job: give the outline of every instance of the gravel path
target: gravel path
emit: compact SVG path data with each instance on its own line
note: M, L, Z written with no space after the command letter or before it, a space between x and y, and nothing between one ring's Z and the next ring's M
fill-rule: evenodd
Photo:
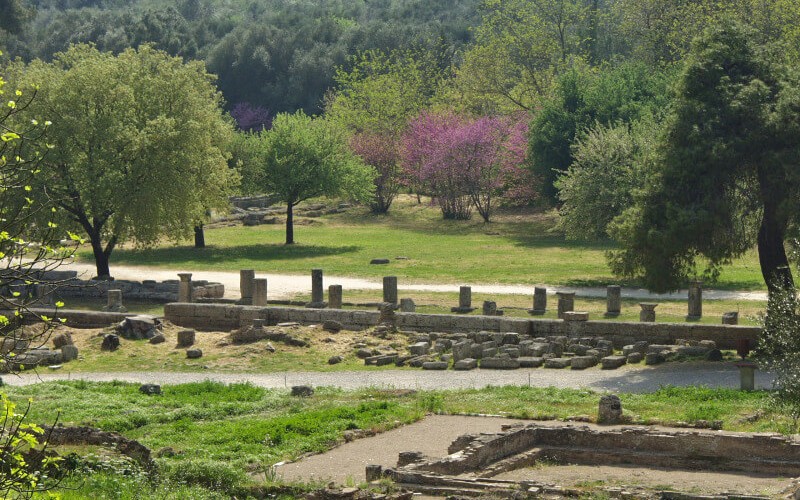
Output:
M739 370L731 363L675 362L653 367L627 367L612 371L595 368L582 371L543 369L494 370L454 371L389 370L328 372L287 372L263 374L144 372L71 373L62 371L7 376L2 380L9 385L22 385L55 380L84 379L90 381L107 381L116 380L140 383L174 384L210 380L226 383L247 382L266 388L288 388L295 385L332 386L348 389L375 387L428 390L439 389L480 388L488 386L515 385L539 387L587 388L599 391L638 393L651 392L664 385L684 386L697 385L716 387L739 388ZM756 388L771 388L771 377L768 373L756 372Z
M225 287L225 298L240 298L239 272L212 271L192 269L171 270L153 267L125 266L113 265L111 271L117 279L137 280L150 279L160 281L177 278L177 272L191 272L194 279L223 283ZM310 271L308 275L291 275L267 273L256 270L256 277L268 279L269 296L275 299L285 299L299 293L310 293L311 285ZM334 284L342 285L344 289L357 290L382 290L382 281L376 280L325 275L324 280L324 287ZM473 293L490 294L532 295L534 286L527 285L471 284ZM703 290L703 298L708 299L743 300L766 300L766 292L749 292L714 290ZM653 300L666 299L686 299L688 292L684 290L669 294L653 294L644 289L624 288L621 293L623 298L629 298ZM458 292L459 284L435 284L405 283L401 280L398 284L398 289L404 291L449 292ZM574 290L578 296L591 297L606 297L606 289L599 287L558 287L550 285L537 285L546 287L549 294L554 294L558 290ZM79 271L81 278L88 279L96 274L94 265L85 263L70 263L58 268L65 270Z

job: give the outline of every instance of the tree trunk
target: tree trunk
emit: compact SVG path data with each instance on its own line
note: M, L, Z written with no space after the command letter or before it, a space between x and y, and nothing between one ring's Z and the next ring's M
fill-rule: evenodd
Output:
M294 244L293 221L293 205L292 201L287 203L286 233L286 237L285 244Z
M109 258L109 253L105 252L102 245L102 242L99 235L99 231L91 231L90 236L91 244L96 265L97 274L96 278L101 280L110 279Z
M194 244L195 248L205 248L204 225L201 223L194 226Z
M794 290L794 286L792 274L784 247L784 228L776 216L776 206L772 203L765 203L763 216L757 239L758 246L759 260L761 271L770 295Z

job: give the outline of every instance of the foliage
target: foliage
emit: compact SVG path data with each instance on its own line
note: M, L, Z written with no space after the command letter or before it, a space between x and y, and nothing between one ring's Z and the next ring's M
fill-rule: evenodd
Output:
M776 408L790 417L792 421L791 433L797 432L800 419L800 337L798 333L800 326L800 314L798 314L798 304L795 290L781 290L770 295L767 317L762 317L762 333L759 337L756 353L756 358L762 367L774 374L772 400Z
M257 177L246 181L249 185L261 185L263 191L277 194L287 204L286 234L285 244L294 244L293 219L293 207L306 199L322 196L348 196L361 202L371 199L373 188L374 169L363 164L360 159L350 152L340 131L325 120L311 118L301 111L294 114L280 114L276 116L270 130L248 135L242 147L244 162L252 165L244 170Z
M377 174L374 179L375 191L374 196L370 202L371 211L376 214L384 214L388 212L391 205L401 186L401 176L400 154L397 144L393 136L365 132L354 135L349 139L349 146L352 151L363 160L365 164L374 168Z
M190 237L195 222L204 220L207 210L227 206L227 194L237 177L227 166L225 149L232 128L220 111L221 98L201 63L187 63L147 46L135 50L129 49L116 56L88 46L74 46L49 64L38 61L17 69L21 83L42 82L34 107L37 112L57 117L47 134L56 149L43 161L43 168L53 178L36 189L55 193L71 227L80 228L89 238L94 254L98 276L109 276L109 258L116 245L129 240L140 245L152 244L162 236L175 240Z
M40 438L45 434L42 428L26 421L30 407L30 400L25 411L20 414L17 410L17 404L13 402L4 394L0 392L0 493L5 499L12 495L16 498L29 497L37 492L49 490L58 484L58 480L47 475L57 470L55 467L60 460L57 456L46 456L47 441Z
M636 205L615 220L611 232L624 249L610 255L613 272L624 275L642 275L649 289L661 291L675 289L696 271L696 260L700 255L709 261L704 276L710 279L716 278L719 266L742 254L757 242L762 275L771 293L784 286L791 287L792 279L783 242L799 216L797 170L800 93L797 79L769 62L752 42L751 32L736 23L726 22L707 31L694 45L680 79L677 96L659 152L659 167Z
M494 199L503 193L505 188L517 184L524 171L521 167L524 160L526 127L523 121L500 117L484 117L473 119L451 113L443 114L423 113L411 122L404 136L403 161L407 174L428 193L435 197L440 205L445 219L470 219L472 205L478 210L485 222L489 222Z
M597 69L575 68L563 74L558 80L554 96L546 100L531 122L530 133L530 160L533 171L543 179L543 195L556 199L555 179L573 163L574 147L588 128L597 125L625 124L648 116L661 117L667 104L668 72L655 71L641 63L624 63L614 66L604 66Z
M241 102L234 106L230 113L234 119L239 130L249 132L259 131L270 128L272 119L267 109L260 106L254 106L246 102Z
M559 209L560 219L559 226L564 232L567 239L581 239L594 240L608 238L607 226L617 216L633 204L634 192L643 188L651 167L658 127L647 119L631 124L605 125L597 124L586 132L574 145L572 154L574 161L566 172L557 179L555 185L561 205Z
M71 256L71 251L63 249L59 243L60 230L54 220L53 200L46 197L34 199L34 183L47 175L39 169L47 148L40 142L49 122L39 123L28 111L37 94L34 89L27 93L18 89L6 95L6 81L0 76L0 97L4 111L0 112L0 257L2 264L0 271L0 310L14 312L12 317L0 314L0 367L3 372L25 369L16 356L26 348L40 346L47 342L52 327L57 321L56 315L58 304L45 314L31 310L38 298L34 292L46 283L50 294L54 294L58 284L45 282L44 272L54 269L65 259ZM46 440L40 441L43 429L26 421L30 407L30 401L24 412L19 413L16 405L0 392L0 493L5 498L9 496L27 497L38 491L46 491L58 482L47 475L55 470L56 459L44 455ZM37 318L43 322L38 332L32 330L24 331L22 319Z

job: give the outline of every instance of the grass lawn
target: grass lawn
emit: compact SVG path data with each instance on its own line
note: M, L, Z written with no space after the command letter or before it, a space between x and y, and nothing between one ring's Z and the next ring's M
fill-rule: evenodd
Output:
M388 215L375 217L362 207L312 220L310 224L295 226L296 245L284 246L284 224L211 228L206 231L207 249L196 249L189 245L164 244L152 249L118 248L111 256L111 265L120 264L232 271L251 267L259 272L304 274L313 268L321 268L331 275L377 278L387 275L396 275L402 280L435 283L467 283L546 284L566 286L600 286L611 284L636 285L612 276L606 265L605 253L615 247L609 242L592 243L569 241L553 229L557 216L554 212L540 213L525 211L498 213L493 223L485 224L478 218L468 221L443 221L439 209L425 204L417 205L414 198L406 196L396 201ZM749 290L765 289L754 250L725 268L715 288ZM369 265L372 258L392 258L388 266ZM79 251L80 259L91 261L91 252L86 248Z
M599 394L589 390L542 389L525 387L498 387L475 390L439 391L395 391L377 388L349 391L320 387L312 398L293 398L284 390L266 390L246 384L225 385L211 382L163 386L163 396L144 396L134 384L74 381L5 388L12 399L22 402L31 397L34 401L28 418L33 422L49 422L60 412L61 423L94 426L139 440L157 455L159 475L155 481L145 480L132 463L116 462L101 454L79 460L83 473L79 481L67 482L75 491L64 491L64 498L181 498L165 492L178 491L193 498L211 498L218 494L233 495L269 476L267 472L272 464L308 453L322 451L343 440L344 431L358 429L380 431L417 420L427 412L504 414L511 417L539 419L566 419L578 416L595 417ZM625 412L634 424L672 424L702 420L721 420L724 429L755 432L788 430L788 418L769 409L767 393L716 389L666 387L652 394L620 394Z

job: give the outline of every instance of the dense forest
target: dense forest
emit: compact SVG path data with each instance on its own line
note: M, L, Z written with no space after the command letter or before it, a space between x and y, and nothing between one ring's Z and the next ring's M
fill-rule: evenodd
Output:
M302 109L309 113L320 113L324 93L333 83L335 68L347 64L349 55L372 49L387 51L414 46L446 47L451 57L472 39L470 27L478 23L478 0L447 1L409 0L338 0L334 1L252 0L1 0L0 9L10 13L14 7L21 11L13 35L0 29L0 44L7 56L48 60L74 43L91 42L100 50L116 52L148 42L172 55L205 61L210 71L219 76L219 85L230 107L243 101L267 109L272 113Z

